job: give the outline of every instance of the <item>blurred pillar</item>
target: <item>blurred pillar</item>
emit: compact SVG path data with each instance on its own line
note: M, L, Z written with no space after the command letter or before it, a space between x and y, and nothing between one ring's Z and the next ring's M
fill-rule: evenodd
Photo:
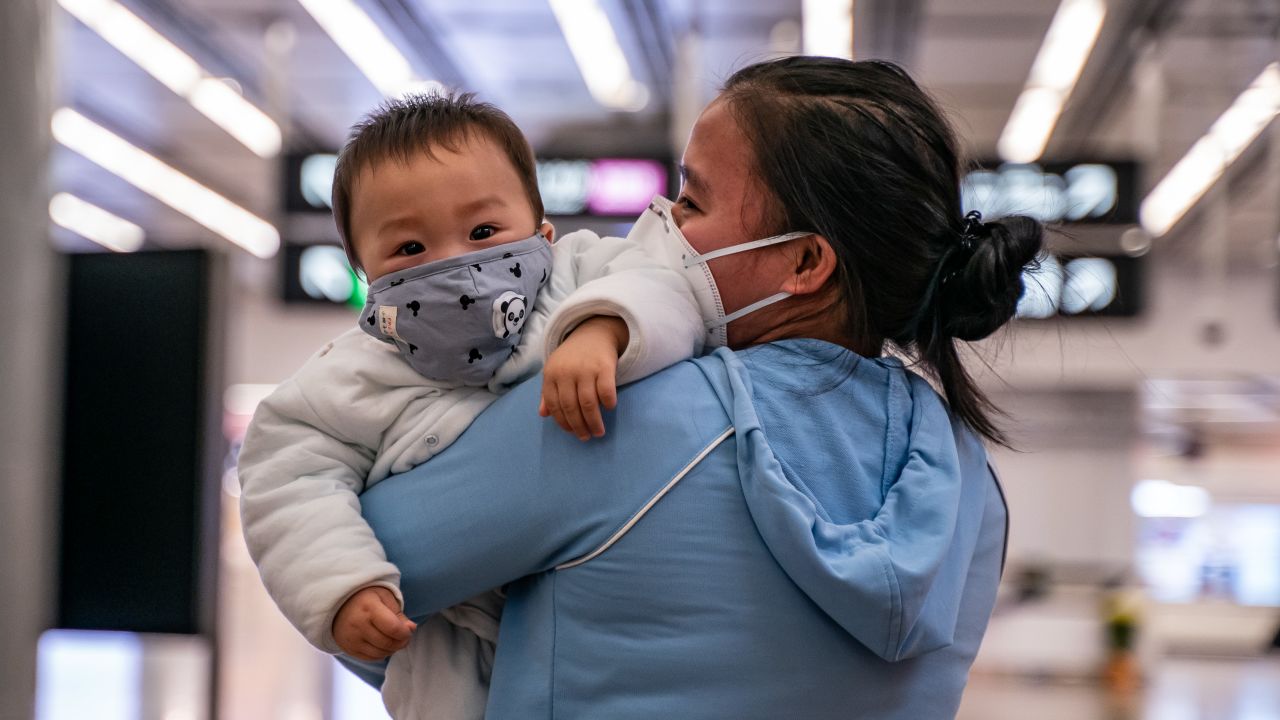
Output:
M851 3L854 33L852 38L851 57L858 59L880 59L889 60L909 68L913 66L924 16L924 0L858 0Z
M59 310L63 289L61 267L48 240L48 187L49 123L53 83L52 0L5 0L0 3L0 119L0 135L4 144L4 161L0 163L0 218L5 224L0 236L0 254L8 271L0 287L0 469L0 716L22 718L33 716L37 638L53 617L52 499L56 476L54 444L59 416L56 387L61 377L58 349L64 320Z
M706 91L701 59L702 51L700 34L696 23L677 39L672 72L672 94L670 120L670 140L673 157L679 160L682 156L692 129L703 108L710 98L704 96Z
M1132 78L1135 94L1134 111L1132 117L1132 145L1135 149L1143 166L1145 177L1140 180L1144 196L1165 171L1160 158L1162 131L1161 123L1166 97L1166 86L1159 42L1154 38L1144 44L1133 67Z
M1280 198L1280 120L1273 119L1266 133L1267 146L1267 164L1264 170L1265 174L1264 197ZM1270 202L1271 212L1269 231L1269 247L1265 248L1261 260L1265 265L1270 266L1280 252L1280 203ZM1276 38L1274 57L1280 57L1280 38Z
M1228 183L1223 179L1211 187L1200 202L1204 206L1199 223L1199 243L1201 270L1201 287L1198 300L1200 305L1198 309L1201 320L1200 335L1202 344L1208 349L1220 349L1226 342L1225 332L1230 311L1226 300L1230 243L1231 199Z

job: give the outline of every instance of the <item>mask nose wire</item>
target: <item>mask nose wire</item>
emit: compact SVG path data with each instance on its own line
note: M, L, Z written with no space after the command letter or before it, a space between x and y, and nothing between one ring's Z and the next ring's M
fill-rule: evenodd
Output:
M648 209L656 214L663 221L665 233L671 234L671 224L670 219L664 209L655 203L651 202Z

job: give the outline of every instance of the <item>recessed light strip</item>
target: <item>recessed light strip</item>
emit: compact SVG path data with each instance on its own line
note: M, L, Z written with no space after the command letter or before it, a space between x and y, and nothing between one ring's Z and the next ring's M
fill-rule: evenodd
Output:
M259 257L270 258L278 252L280 241L279 232L269 223L71 109L62 107L52 115L51 128L54 139L212 231Z
M187 54L145 22L114 0L57 0L62 7L149 74L191 104L196 109L257 155L268 158L278 155L282 146L281 131L275 121L247 100L226 82L213 76Z
M411 91L424 92L443 88L437 81L425 81L415 76L409 61L363 9L350 0L298 0L302 6L375 87L385 96L395 97Z
M635 80L612 25L597 0L550 0L550 6L590 93L597 102L614 110L638 111L648 103L649 88Z
M141 227L68 193L58 193L50 200L49 211L51 220L56 224L109 249L118 252L133 252L141 247L146 235Z
M1190 210L1275 118L1280 111L1280 63L1271 63L1213 124L1207 133L1197 141L1142 202L1139 215L1143 226L1153 237L1165 234Z
M1031 70L1030 75L998 142L998 152L1008 162L1027 163L1034 162L1042 155L1054 128L1071 93L1076 85L1099 35L1106 15L1106 4L1101 0L1063 0L1057 11Z

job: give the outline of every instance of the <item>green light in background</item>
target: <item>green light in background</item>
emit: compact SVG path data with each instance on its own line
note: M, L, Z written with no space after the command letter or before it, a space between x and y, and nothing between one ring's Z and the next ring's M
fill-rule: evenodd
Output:
M353 290L346 302L347 305L359 311L365 304L367 298L368 288L367 284L354 270L350 270L353 284Z

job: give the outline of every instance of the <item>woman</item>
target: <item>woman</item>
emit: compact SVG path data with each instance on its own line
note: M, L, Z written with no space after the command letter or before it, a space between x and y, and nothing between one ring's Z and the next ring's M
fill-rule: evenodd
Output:
M1021 272L1041 248L1041 227L1022 217L987 223L960 214L955 139L934 105L904 72L891 64L798 57L754 65L734 74L694 127L684 159L682 194L674 206L657 199L632 233L680 265L701 290L711 343L729 347L622 390L605 439L582 444L537 417L538 383L526 383L492 406L453 447L431 461L431 480L410 472L382 483L362 497L365 513L402 576L408 616L418 618L491 587L507 584L508 593L488 708L492 718L846 718L940 718L953 716L990 613L1001 567L1007 515L980 439L1001 442L990 404L961 365L955 341L984 338L1009 321L1022 291ZM883 353L888 347L912 357L944 390L946 404L926 382Z

